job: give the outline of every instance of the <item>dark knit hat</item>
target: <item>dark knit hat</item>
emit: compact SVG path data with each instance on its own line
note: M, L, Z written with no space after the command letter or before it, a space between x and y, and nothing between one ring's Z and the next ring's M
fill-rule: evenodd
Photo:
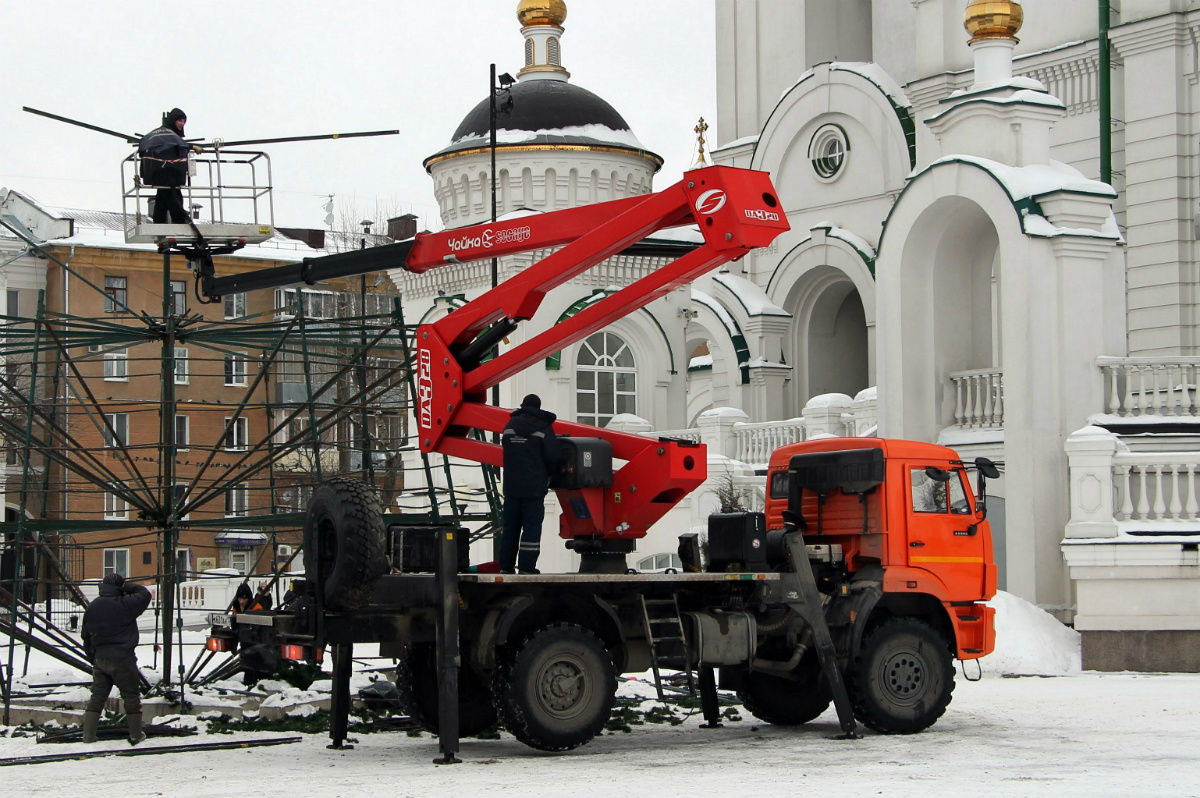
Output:
M173 108L168 114L166 120L166 125L173 127L178 120L182 119L186 124L187 114L178 108Z
M108 585L119 587L123 586L125 579L123 575L117 572L113 572L108 574L103 578L102 583Z
M239 598L253 599L253 591L247 583L243 583L238 586L236 593L236 597Z
M539 396L535 394L529 394L522 400L521 405L523 407L539 409L541 408L541 401Z

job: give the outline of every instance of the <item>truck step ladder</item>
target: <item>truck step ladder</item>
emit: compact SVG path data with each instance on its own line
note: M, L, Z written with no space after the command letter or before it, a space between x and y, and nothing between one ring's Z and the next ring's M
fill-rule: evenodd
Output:
M643 613L644 631L650 648L652 668L659 701L665 701L660 669L660 662L675 666L686 674L689 696L695 696L695 684L691 668L692 660L689 644L675 594L669 599L648 599L643 594L640 598ZM665 649L667 653L660 653L660 648Z

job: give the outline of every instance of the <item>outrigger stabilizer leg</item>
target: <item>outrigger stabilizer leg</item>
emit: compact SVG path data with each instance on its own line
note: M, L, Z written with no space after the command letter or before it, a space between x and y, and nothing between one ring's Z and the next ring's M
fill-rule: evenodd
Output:
M785 535L785 544L793 571L784 573L782 582L785 600L789 608L807 622L812 629L816 650L823 673L830 688L844 738L851 739L857 738L856 725L849 696L837 660L836 650L823 612L821 599L807 554L802 532L792 531Z

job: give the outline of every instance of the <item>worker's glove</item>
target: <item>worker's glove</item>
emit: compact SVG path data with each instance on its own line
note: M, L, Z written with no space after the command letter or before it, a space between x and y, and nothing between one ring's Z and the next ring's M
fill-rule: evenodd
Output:
M192 145L192 151L196 154L203 154L203 148L199 145Z

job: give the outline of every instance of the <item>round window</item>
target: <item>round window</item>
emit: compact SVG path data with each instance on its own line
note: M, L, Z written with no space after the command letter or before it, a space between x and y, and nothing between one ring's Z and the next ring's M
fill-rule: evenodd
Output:
M822 127L814 134L809 149L809 157L818 176L824 180L831 180L841 171L849 151L849 144L844 130L836 125L830 124Z

